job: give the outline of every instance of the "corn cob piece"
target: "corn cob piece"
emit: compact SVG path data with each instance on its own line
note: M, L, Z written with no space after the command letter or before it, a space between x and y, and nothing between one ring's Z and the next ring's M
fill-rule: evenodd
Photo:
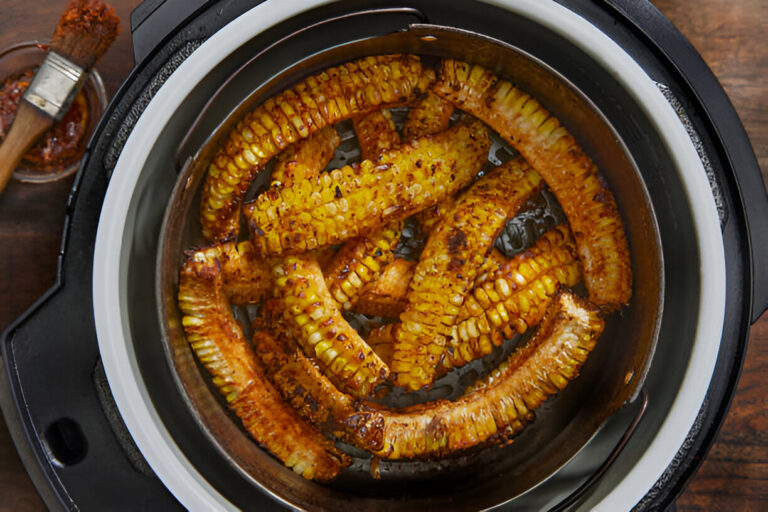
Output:
M453 104L428 90L425 95L414 103L410 109L403 127L403 138L407 141L427 135L437 133L447 129L450 123L450 119L454 111Z
M349 166L321 175L315 179L303 182L301 186L285 189L270 189L245 206L244 211L250 225L256 250L265 255L296 254L370 233L387 224L402 219L452 194L470 182L485 161L490 141L483 123L475 122L469 125L459 125L440 134L419 139L383 156L376 164L367 160L355 168Z
M632 277L628 246L623 226L613 194L605 185L597 167L585 153L565 127L528 94L514 87L510 82L500 79L484 68L453 60L445 59L442 64L438 80L432 88L435 93L454 103L457 107L483 120L519 151L522 155L542 176L562 206L570 223L584 270L584 279L592 302L604 307L608 311L628 303L631 295Z
M515 331L520 334L540 322L560 286L574 286L581 278L580 265L576 256L574 242L567 226L561 225L543 235L533 247L509 260L500 268L477 280L460 309L459 320L453 329L445 359L452 367L459 367L492 351L493 347L500 345L505 337L512 337Z
M353 118L353 128L360 147L362 160L367 160L376 161L381 154L397 148L401 144L401 140L388 109L381 109L366 115Z
M453 104L429 91L423 97L416 101L409 111L403 130L405 140L410 140L430 134L438 133L448 128L454 109ZM416 214L416 218L421 226L422 232L426 235L430 233L434 226L444 213L450 210L454 202L453 196L444 199L439 203Z
M380 275L382 268L389 264L394 258L393 252L402 231L403 220L396 220L370 235L351 239L340 249L330 266L324 273L330 292L341 308L348 310L357 301L358 295L364 285L374 280ZM353 119L353 125L361 151L361 157L366 160L376 161L380 154L400 146L400 138L388 110L384 109Z
M232 242L223 243L193 251L187 252L187 258L196 261L216 261L220 264L223 282L223 290L230 303L239 305L259 302L271 291L272 281L270 268L262 259L257 256L250 241L245 241L240 243Z
M402 231L402 221L395 221L382 229L370 235L349 240L339 251L334 259L324 273L331 296L335 299L340 307L345 310L351 309L358 299L360 293L365 285L377 279L385 267L394 260L393 252Z
M399 324L392 323L380 326L372 330L366 338L366 342L383 361L389 365L391 363L395 340L395 330Z
M189 344L232 410L252 437L287 466L306 478L321 481L328 481L335 477L351 460L336 448L333 443L303 421L283 400L264 374L230 309L225 293L221 266L216 258L206 257L199 254L186 262L181 271L178 298L183 317L182 322Z
M399 411L361 409L344 420L354 444L365 447L377 456L394 459L441 457L487 442L507 438L522 429L525 424L533 418L533 411L549 397L566 387L578 374L604 328L604 323L596 307L568 293L561 293L548 312L534 337L523 347L514 352L497 370L455 401L438 401L410 407Z
M397 258L384 268L380 276L363 287L354 308L356 312L371 316L380 316L392 318L398 318L404 309L407 303L406 297L409 285L415 270L416 262L408 260Z
M328 126L296 142L277 155L276 162L271 178L271 186L281 185L285 187L291 186L304 180L316 177L326 166L333 156L336 149L341 144L341 139L333 127Z
M316 260L310 256L287 257L274 263L273 274L275 281L275 297L282 301L284 313L283 321L287 329L308 356L317 359L324 372L345 391L359 398L369 395L376 386L389 376L389 369L342 316L327 288L320 268Z
M233 129L212 160L203 189L200 211L204 237L216 241L228 240L237 234L240 203L254 177L270 159L290 144L339 121L368 112L387 104L403 102L426 85L430 74L423 72L418 57L410 55L381 55L372 56L330 68L306 79L294 87L270 99L249 113Z
M384 228L384 231L355 242L350 241L340 253L354 255L360 261L364 256L376 258L377 268L373 268L369 265L363 268L364 273L357 272L354 265L361 265L353 258L348 262L339 258L335 268L342 270L339 274L344 280L333 279L329 284L332 294L346 310L359 303L360 284L366 286L370 283L375 285L382 276L381 269L393 261L392 252L402 230L403 222L397 221ZM354 129L360 145L363 159L374 160L384 151L397 148L401 141L388 110L384 109L355 119ZM404 127L405 136L410 140L440 132L448 128L453 109L453 105L432 93L428 93L410 108ZM404 300L393 302L388 298L389 288L394 285L406 291L410 278L404 282L391 282L392 275L378 288L371 289L365 303L357 308L358 312L375 316L388 316L397 317L404 306ZM453 198L447 198L427 210L432 211L447 201L452 202ZM375 254L365 250L366 240L369 248L375 247ZM382 247L378 240L384 240L386 247ZM355 249L346 247L356 242ZM397 233L396 237L387 236L392 233Z
M476 182L457 202L451 214L436 226L427 242L410 284L407 307L400 317L402 324L396 331L396 343L391 366L396 384L410 390L416 390L432 382L446 342L457 319L459 309L480 267L492 249L495 238L507 219L531 196L539 191L543 183L537 173L521 159L514 159L495 169Z
M256 352L263 363L271 380L283 397L300 415L304 419L330 435L343 435L343 431L339 428L338 418L344 418L355 411L354 400L351 396L341 392L326 378L315 364L303 355L298 347L293 346L284 338L275 333L256 330L253 337L253 344Z

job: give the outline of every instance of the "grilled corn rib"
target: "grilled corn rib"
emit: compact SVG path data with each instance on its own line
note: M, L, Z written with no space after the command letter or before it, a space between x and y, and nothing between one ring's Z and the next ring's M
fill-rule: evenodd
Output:
M438 133L448 128L454 109L453 104L430 91L428 91L423 97L416 101L410 109L403 127L403 137L406 141L431 134Z
M328 126L296 142L277 155L276 162L271 178L271 186L291 186L304 180L316 177L325 167L333 156L334 152L341 142L341 138L333 127Z
M519 431L533 416L533 411L549 397L561 390L574 379L593 348L604 327L604 323L596 307L568 293L561 293L543 320L537 332L527 344L512 354L496 371L455 401L440 401L414 406L398 411L362 409L344 420L354 444L366 448L378 456L391 459L424 458L444 456L491 440L506 438Z
M264 261L256 255L252 244L248 241L238 243L230 242L215 245L186 253L189 259L201 261L216 261L220 264L223 283L223 290L228 300L232 304L258 303L270 292L272 284L271 271Z
M366 115L353 118L353 127L361 152L361 159L375 161L383 153L395 149L401 144L401 140L388 109L382 109L370 113Z
M392 252L403 228L403 221L397 221L385 227L383 231L355 242L349 241L339 254L353 256L347 261L338 257L329 286L332 294L346 310L355 305L356 311L373 316L398 316L405 304L403 295L393 301L389 294L393 286L406 290L410 277L404 282L392 282L393 275L391 271L384 283L376 284L383 277L382 268L389 265L394 259ZM407 141L440 132L448 128L454 106L433 93L427 93L424 97L416 101L409 111L403 129ZM384 151L398 147L401 141L388 110L383 110L355 119L354 129L360 145L363 159L374 160ZM373 287L360 305L360 295L370 283ZM427 210L432 211L447 202L452 202L453 198L447 198ZM373 258L376 266L362 265L363 258ZM401 267L397 265L389 269L396 272ZM353 243L357 243L354 249L348 246Z
M562 125L532 97L484 68L446 58L442 64L438 80L433 87L434 92L452 102L458 107L483 120L519 151L522 155L543 177L563 207L576 240L578 253L584 269L584 279L591 301L610 310L627 303L631 295L632 278L628 247L622 222L612 193L604 184L596 166Z
M209 373L213 382L250 435L286 465L306 478L321 481L331 480L350 460L326 438L300 419L296 412L283 402L277 390L271 385L232 314L225 294L221 266L218 260L202 253L197 253L184 264L181 271L178 298L183 317L182 322L189 343L199 360Z
M346 310L351 308L356 302L364 286L378 278L384 268L395 259L393 252L402 231L402 221L396 221L370 235L351 239L341 248L324 273L331 296L336 300L340 307Z
M404 139L409 140L430 134L438 133L448 128L454 109L453 104L429 91L423 97L416 101L409 111L403 127ZM447 197L435 205L415 214L423 233L428 234L443 214L451 208L454 201L453 197Z
M253 343L255 350L265 367L271 380L284 398L299 414L302 418L328 434L337 435L342 434L338 426L338 418L344 418L354 412L354 400L351 396L341 392L327 379L313 363L279 336L269 332L256 330L253 336Z
M396 220L369 235L351 239L345 243L324 273L330 293L343 309L350 309L357 300L359 293L365 285L378 277L382 269L394 259L393 252L402 231L403 221ZM388 110L384 109L355 119L353 125L361 150L361 157L365 160L375 161L382 152L397 148L400 144L400 138Z
M450 215L437 225L427 241L411 282L407 298L408 304L400 316L401 326L396 331L396 339L391 368L396 375L394 380L396 384L410 390L415 390L432 383L436 368L443 354L445 343L458 316L459 310L480 266L492 249L495 238L507 219L531 196L540 190L542 182L538 174L521 159L515 159L491 171L473 185L457 202Z
M540 321L560 286L574 286L581 278L580 266L576 256L574 242L567 226L561 225L546 233L528 250L507 261L498 269L478 279L460 309L458 322L454 327L449 346L446 351L446 361L453 367L459 367L491 352L494 346L499 346L505 337L512 337L515 331L521 334Z
M383 361L387 364L391 364L395 338L394 330L397 328L398 324L392 323L380 326L372 330L366 338L366 342Z
M326 374L345 391L357 397L364 397L370 394L374 387L388 377L389 369L342 316L327 288L320 268L316 260L310 256L284 258L276 261L273 267L273 274L275 281L275 296L282 301L285 326L307 355L318 360Z
M240 203L254 177L270 159L290 144L339 121L374 110L385 104L403 102L428 84L429 74L423 73L418 57L410 55L382 55L368 57L334 67L309 77L296 86L277 95L247 114L233 129L212 160L203 189L200 211L203 233L208 239L219 241L231 238L237 234Z
M383 156L377 163L365 160L356 168L348 166L303 182L301 186L284 189L270 189L245 206L244 210L253 234L253 242L259 253L266 255L294 254L336 243L354 237L368 234L391 222L402 219L452 194L472 180L485 160L490 143L487 131L481 123L475 122L468 125L459 125L439 134L419 139Z
M364 286L360 292L357 302L354 307L356 312L371 316L380 316L392 318L398 318L407 304L406 295L416 266L416 262L408 260L397 258L385 267L378 278Z

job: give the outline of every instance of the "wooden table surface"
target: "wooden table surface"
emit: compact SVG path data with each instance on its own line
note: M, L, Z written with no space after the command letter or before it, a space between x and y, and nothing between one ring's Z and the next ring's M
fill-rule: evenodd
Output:
M721 81L743 121L759 160L764 179L768 183L768 85L768 0L654 0L654 4L671 19L699 51ZM753 326L741 380L728 416L707 458L675 505L677 510L726 510L730 512L768 509L768 378L768 317L767 313ZM31 185L12 181L0 197L0 331L6 327L54 283L66 198L72 182L72 177L51 184ZM0 48L21 41L49 38L67 1L31 2L27 0L0 0ZM0 418L0 511L37 511L45 508L26 474L10 439L5 423ZM98 67L111 97L133 65L128 22L130 12L139 0L112 0L123 21L123 33Z

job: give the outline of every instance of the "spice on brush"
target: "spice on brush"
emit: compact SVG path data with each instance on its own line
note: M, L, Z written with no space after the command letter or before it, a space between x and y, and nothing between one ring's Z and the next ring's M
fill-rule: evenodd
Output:
M56 122L43 138L25 154L22 160L22 165L28 169L42 172L54 167L66 167L72 165L82 156L85 146L89 115L88 102L82 90L75 98L69 109L61 121ZM33 77L35 69L29 69L19 74L7 78L0 88L0 143L4 139L14 119L19 102Z

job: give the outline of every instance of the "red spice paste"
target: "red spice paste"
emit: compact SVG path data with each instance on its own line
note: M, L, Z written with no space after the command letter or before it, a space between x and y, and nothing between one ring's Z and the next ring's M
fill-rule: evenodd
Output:
M44 137L24 155L21 165L25 168L44 171L57 167L67 167L80 159L84 150L88 120L88 104L84 95L81 91L76 97L63 119L53 125ZM0 88L0 142L4 139L15 116L16 110L24 92L29 85L34 75L34 70L30 69L5 80Z

